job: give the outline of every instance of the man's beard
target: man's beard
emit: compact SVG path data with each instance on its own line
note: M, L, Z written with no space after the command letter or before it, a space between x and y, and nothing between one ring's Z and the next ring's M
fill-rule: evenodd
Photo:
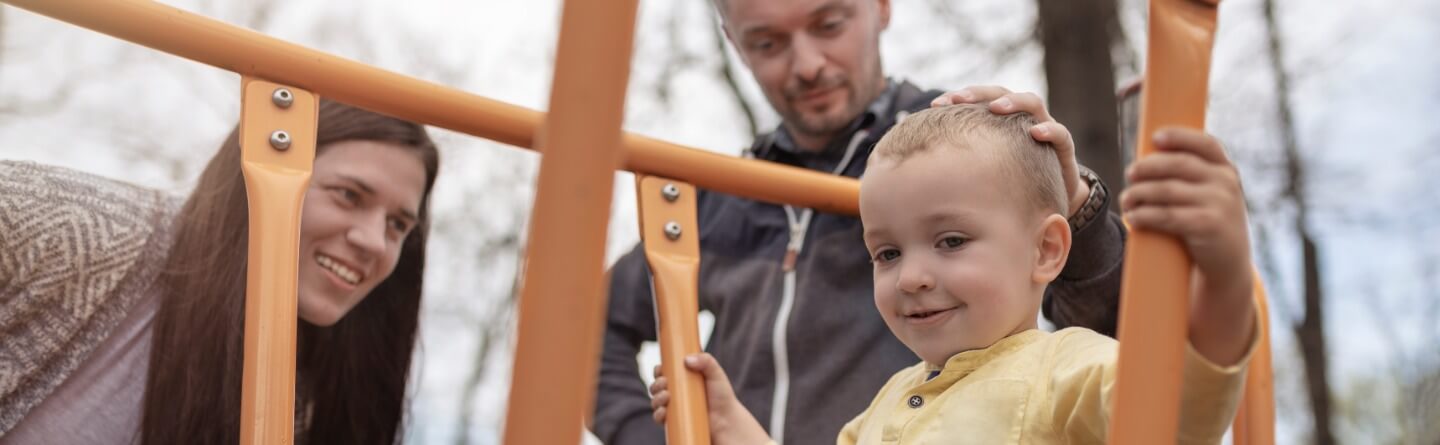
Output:
M788 110L782 116L787 125L793 131L813 136L829 136L842 130L858 115L859 107L856 98L857 92L849 81L848 77L842 74L822 77L814 82L793 82L787 85L783 92ZM809 92L838 89L844 92L846 100L843 105L836 104L846 108L838 114L832 108L822 113L805 113L793 104Z

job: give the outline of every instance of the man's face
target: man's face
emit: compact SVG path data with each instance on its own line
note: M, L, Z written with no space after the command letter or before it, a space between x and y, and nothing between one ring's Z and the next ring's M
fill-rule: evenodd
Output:
M874 299L882 318L897 338L926 362L940 367L957 352L985 348L1004 337L1035 327L1043 289L1049 278L1036 277L1042 227L1021 196L1011 190L1018 181L1005 177L994 159L942 145L899 162L872 160L861 182L860 211L864 227L864 240L874 264Z
M725 31L771 104L783 118L788 129L801 139L827 140L843 129L883 90L884 84L879 51L879 35L889 22L889 0L722 0L717 4L722 10Z

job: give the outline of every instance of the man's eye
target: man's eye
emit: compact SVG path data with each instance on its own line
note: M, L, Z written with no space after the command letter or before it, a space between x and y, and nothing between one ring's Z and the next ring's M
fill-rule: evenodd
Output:
M342 187L338 187L333 189L337 196L343 201L348 204L354 205L359 203L360 199L360 195L356 192L350 189Z
M947 249L954 249L963 246L967 241L965 238L957 236L948 236L943 238L937 243L937 247Z

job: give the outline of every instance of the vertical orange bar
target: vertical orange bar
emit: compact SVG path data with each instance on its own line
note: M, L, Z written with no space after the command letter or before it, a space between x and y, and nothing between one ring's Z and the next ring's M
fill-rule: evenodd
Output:
M1110 418L1111 444L1147 445L1174 442L1176 438L1186 332L1191 263L1180 242L1175 238L1145 231L1134 231L1129 240L1123 274L1120 320L1118 330L1120 344L1114 412ZM1153 0L1150 5L1148 56L1144 89L1142 93L1137 159L1154 152L1151 136L1161 127L1176 126L1204 129L1210 57L1216 22L1216 2L1192 0Z
M603 275L604 249L615 171L620 161L621 124L631 56L637 0L572 0L564 2L549 112L537 135L537 145L543 153L529 236L519 309L518 336L505 430L505 443L513 445L574 444L580 442L583 413L592 408L606 298Z
M1246 378L1245 392L1233 428L1234 445L1274 445L1274 423L1275 415L1272 360L1271 355L1267 297L1262 283L1256 273L1255 288L1255 297L1257 301L1257 315L1260 339L1256 350L1252 354Z
M658 336L661 352L663 374L669 378L670 401L667 409L666 432L668 445L710 445L708 417L703 378L699 373L686 369L683 363L683 357L701 351L698 323L698 282L700 259L695 189L692 185L662 178L636 174L636 185L641 237L651 273L658 318Z
M240 142L242 149L242 170L247 190L249 210L249 236L240 443L246 445L293 443L296 354L298 256L301 207L314 160L318 99L307 91L247 77L242 78L242 108ZM272 98L283 87L291 99L286 108Z

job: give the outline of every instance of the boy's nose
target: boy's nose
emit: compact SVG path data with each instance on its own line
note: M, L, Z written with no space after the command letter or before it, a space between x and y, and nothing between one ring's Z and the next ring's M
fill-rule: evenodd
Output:
M914 294L924 292L933 289L934 285L934 280L932 276L917 264L913 265L902 265L901 273L897 285L897 289L903 293Z

